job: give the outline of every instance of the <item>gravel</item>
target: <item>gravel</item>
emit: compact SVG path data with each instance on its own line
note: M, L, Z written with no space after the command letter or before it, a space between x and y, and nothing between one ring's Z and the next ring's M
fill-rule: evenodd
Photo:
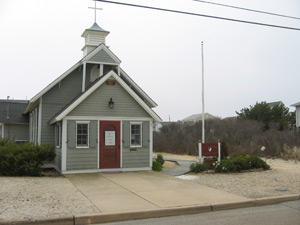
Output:
M264 170L253 172L231 173L226 174L214 173L202 173L195 175L191 173L187 175L179 176L178 178L190 180L206 186L214 188L223 190L231 193L253 199L258 198L268 197L275 196L281 196L293 194L300 194L300 163L293 161L285 161L281 159L264 159L271 167L271 169L264 171Z
M69 180L63 177L0 177L0 220L12 220L19 219L17 220L43 219L56 217L69 216L76 214L88 214L99 213L99 210L86 198L77 190Z

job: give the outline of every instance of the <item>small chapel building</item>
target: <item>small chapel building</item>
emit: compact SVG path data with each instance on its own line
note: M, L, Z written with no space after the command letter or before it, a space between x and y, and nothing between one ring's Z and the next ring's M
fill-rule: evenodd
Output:
M100 172L105 171L134 171L151 170L152 166L153 138L153 123L162 121L152 108L158 106L129 76L120 66L121 61L106 45L106 36L110 33L103 29L95 22L92 27L84 31L82 35L85 39L85 44L83 48L83 58L28 101L22 101L24 108L21 117L25 117L22 121L22 140L27 138L30 142L38 144L49 144L55 146L56 157L54 161L49 163L45 166L54 168L63 174ZM6 124L0 121L2 138L5 138ZM7 107L3 106L3 112L5 115ZM7 100L9 105L15 102Z

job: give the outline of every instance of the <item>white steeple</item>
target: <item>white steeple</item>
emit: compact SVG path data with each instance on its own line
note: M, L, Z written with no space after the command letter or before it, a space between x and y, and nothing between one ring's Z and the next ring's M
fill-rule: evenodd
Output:
M83 48L82 47L83 55L84 56L86 55L102 43L105 44L105 39L106 37L109 33L110 32L103 29L95 22L91 28L85 30L82 35L85 39L85 44Z
M82 35L85 39L85 44L83 48L82 47L83 55L84 56L86 55L102 43L105 44L105 39L109 32L101 28L96 22L97 17L96 14L97 10L102 10L102 8L97 8L96 4L96 0L95 2L95 6L93 7L87 7L90 9L94 9L94 22L93 26L88 29L85 30Z

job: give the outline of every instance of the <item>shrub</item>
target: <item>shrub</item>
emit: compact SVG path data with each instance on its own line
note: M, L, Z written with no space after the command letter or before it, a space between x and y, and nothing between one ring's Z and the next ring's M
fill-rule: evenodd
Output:
M238 172L242 170L249 170L251 167L249 159L249 157L245 156L238 156L232 159L232 163L235 165L236 169Z
M153 160L153 163L152 170L158 172L162 170L162 166L161 163L155 160L154 162Z
M52 161L55 157L54 147L47 145L43 145L39 146L31 143L17 144L13 142L9 142L0 147L0 175L5 176L42 176L42 163L47 160Z
M260 158L256 156L250 156L249 158L249 162L251 166L251 168L258 168L269 169L270 167L265 161Z
M237 170L237 169L233 162L231 161L233 160L222 160L218 166L215 171L218 172L224 172L222 173L231 172L236 172Z
M192 165L191 163L190 169L192 172L197 173L204 171L207 171L208 170L208 166L204 163L203 164L197 163L193 163Z
M260 158L256 156L239 156L229 160L222 160L216 169L216 172L239 172L243 170L256 169L260 168L265 169L269 169L270 167L265 161Z
M159 154L157 154L157 160L155 161L158 161L162 166L164 164L165 160L163 159L163 155Z

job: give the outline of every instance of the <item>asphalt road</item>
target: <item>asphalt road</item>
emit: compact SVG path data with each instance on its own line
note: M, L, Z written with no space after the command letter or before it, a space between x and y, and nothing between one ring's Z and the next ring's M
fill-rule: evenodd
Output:
M300 225L300 200L297 200L278 204L258 207L245 208L232 210L219 211L189 215L158 218L139 220L111 223L106 223L106 225L141 225L180 225L184 224L189 225L214 225L218 224L227 225Z

